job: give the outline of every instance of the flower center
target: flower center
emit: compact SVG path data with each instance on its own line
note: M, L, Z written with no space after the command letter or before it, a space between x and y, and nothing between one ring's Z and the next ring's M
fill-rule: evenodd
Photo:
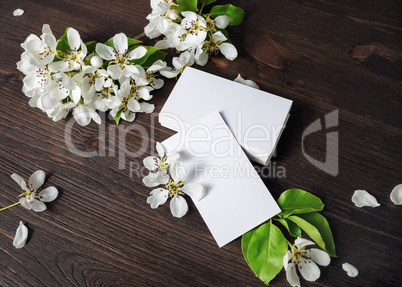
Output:
M40 59L41 60L42 60L47 57L53 54L55 54L55 53L49 46L45 46L44 48L43 46L41 53L39 53Z
M64 56L63 60L69 63L69 67L71 68L76 62L78 63L80 59L79 56L80 52L81 54L81 50L79 51L75 51L67 50L66 54L64 54Z
M169 179L169 183L165 185L166 189L169 190L169 196L172 197L175 195L183 195L185 194L179 191L181 190L179 190L184 184L183 180L177 183L176 183L171 179Z
M306 263L311 263L311 258L312 257L308 256L311 251L312 250L305 250L305 247L300 248L302 249L297 249L294 245L292 248L293 257L292 255L289 260L296 265L297 265L303 262Z

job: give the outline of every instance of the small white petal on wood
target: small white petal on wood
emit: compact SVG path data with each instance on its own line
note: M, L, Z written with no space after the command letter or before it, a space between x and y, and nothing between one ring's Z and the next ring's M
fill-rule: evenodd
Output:
M390 198L392 202L396 205L402 205L402 184L398 184L400 185L395 186L390 195Z
M18 249L22 248L25 246L28 236L28 230L26 226L20 221L19 227L17 229L13 242L13 246Z
M349 277L355 277L357 276L359 272L358 272L357 268L356 268L352 265L348 263L344 263L343 265L342 263L342 269L346 272Z
M352 198L352 202L358 207L370 206L371 207L376 207L380 206L375 197L370 194L365 190L356 190L353 195Z

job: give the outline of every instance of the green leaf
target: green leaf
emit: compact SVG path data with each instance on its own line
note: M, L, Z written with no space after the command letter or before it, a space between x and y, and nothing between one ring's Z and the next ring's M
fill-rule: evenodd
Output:
M218 0L201 0L199 1L203 4L201 5L208 5L217 1Z
M289 216L288 218L298 225L302 229L325 251L332 257L336 257L335 249L335 245L332 234L331 230L327 221L324 216L316 212L311 213L303 214Z
M127 37L128 42L128 46L136 45L137 44L142 43L142 41L141 41Z
M87 52L88 50L87 54L90 54L94 52L96 47L97 42L95 41L89 41L85 43L86 48L87 46Z
M70 27L68 27L65 32L60 38L57 42L56 50L61 51L63 53L65 53L70 49L67 37L67 32L69 28Z
M116 123L116 125L119 125L119 120L120 122L122 111L123 113L123 109L120 109L117 113L115 117L114 118L114 119Z
M197 0L177 0L178 5L177 9L182 12L187 11L191 11L196 12L198 11L197 6Z
M104 44L113 48L114 48L113 38L115 37L110 38L108 41L107 40Z
M152 46L144 46L147 50L146 54L142 57L142 58L130 61L131 62L135 64L141 65L153 54L158 51L158 48L156 48ZM128 50L133 49L139 47L137 46L133 46L133 47Z
M228 4L226 5L220 5L214 6L211 10L210 14L212 18L216 18L218 16L225 15L229 17L230 21L229 25L233 26L234 25L238 25L243 22L244 18L244 10L238 7Z
M248 251L249 243L253 235L257 228L255 228L246 233L242 236L242 240L241 244L242 250L243 255L248 265L250 265L248 258Z
M287 252L288 248L287 241L278 227L269 222L257 228L252 235L248 245L247 255L249 266L260 279L267 285L281 270L283 266L283 258Z
M152 55L151 54L148 58L142 65L142 67L146 69L153 65L157 60L164 60L167 54L167 53L157 50L159 51L155 51Z
M280 207L282 211L278 216L282 217L286 217L292 214L299 214L308 213L316 211L320 211L323 209L324 205L320 199L310 193L303 190L297 189L291 189L283 192L278 199L277 202Z
M287 218L282 219L280 218L276 219L275 220L279 222L287 229L291 236L296 237L301 237L301 229L297 225Z

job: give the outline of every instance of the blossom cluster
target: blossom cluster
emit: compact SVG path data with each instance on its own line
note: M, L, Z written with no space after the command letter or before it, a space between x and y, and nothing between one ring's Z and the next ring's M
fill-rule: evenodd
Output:
M163 79L156 79L156 72L167 67L163 59L166 54L153 47L148 47L137 45L140 41L128 38L125 34L119 33L105 43L83 42L77 30L73 28L67 28L66 33L57 41L48 24L43 24L41 37L32 34L21 45L24 50L16 67L25 75L23 82L23 91L30 99L30 106L39 108L55 121L65 118L71 111L77 123L83 126L87 125L92 120L99 124L101 120L98 111L104 112L108 110L118 123L120 118L132 122L138 112L151 113L154 109L154 105L146 102L152 98L150 92L163 86Z
M147 199L147 203L154 209L163 204L167 201L169 197L172 198L170 202L170 208L171 212L174 217L180 218L186 214L188 210L188 205L184 197L186 195L190 196L193 200L199 201L204 195L204 190L202 185L195 183L186 183L186 170L179 160L179 153L166 153L162 145L159 142L155 145L159 156L150 156L145 158L143 162L145 167L151 172L143 178L143 183L148 187L156 187L160 185L164 185L164 188L157 188L152 190L149 197Z
M211 13L205 14L201 13L204 5L198 10L196 1L194 6L185 5L184 9L192 9L192 11L183 11L179 0L177 4L170 0L151 0L152 11L147 17L149 23L144 29L146 35L152 39L164 35L163 40L158 41L155 46L163 49L172 48L176 50L181 54L177 57L174 57L172 62L173 67L160 72L161 74L168 78L176 77L187 66L191 66L195 63L202 66L208 62L209 55L221 53L229 60L234 60L238 54L237 50L234 45L230 43L227 31L224 29L230 24L237 24L236 20L232 20L229 16L242 18L244 13L242 9L230 5L211 8ZM223 10L219 8L228 8Z

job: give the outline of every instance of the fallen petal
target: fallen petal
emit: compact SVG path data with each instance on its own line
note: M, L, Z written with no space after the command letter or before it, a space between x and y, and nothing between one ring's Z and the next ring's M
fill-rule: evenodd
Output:
M352 202L358 207L362 207L367 206L376 207L380 206L375 197L368 193L367 191L363 190L356 190L353 195L352 198Z
M390 198L392 202L396 205L402 205L402 184L398 184L400 185L395 186L390 195Z
M342 263L342 269L348 273L346 274L350 277L355 277L357 276L359 272L358 272L357 268L356 268L352 265L348 263L344 263L343 265Z
M19 227L17 229L14 240L13 241L13 246L18 249L24 247L26 243L28 236L28 230L26 226L20 221Z
M258 85L254 81L250 80L245 80L247 79L242 78L240 74L239 73L236 79L234 79L235 82L243 84L257 89L260 89Z
M24 14L24 10L21 9L17 9L13 11L13 16L20 16Z

